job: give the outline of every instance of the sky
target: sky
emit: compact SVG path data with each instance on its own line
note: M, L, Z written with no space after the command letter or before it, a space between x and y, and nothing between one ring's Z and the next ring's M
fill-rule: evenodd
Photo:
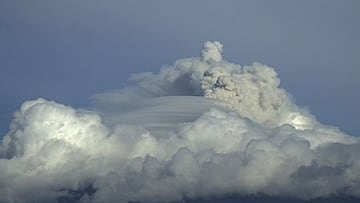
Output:
M283 87L291 93L299 105L307 107L324 123L337 126L342 130L357 137L360 129L357 117L360 113L357 105L360 99L359 88L359 79L360 27L357 21L359 17L359 2L349 0L340 2L336 1L221 1L183 1L179 2L157 1L148 2L132 1L35 1L2 1L0 8L0 94L1 133L6 133L11 116L24 100L44 97L74 106L87 105L92 94L122 87L131 74L146 71L157 71L161 66L172 63L175 59L194 56L205 41L212 40L220 40L226 47L225 56L229 60L243 65L258 61L274 67L278 73Z
M131 84L162 88L162 73L156 75L164 65L177 66L171 65L179 59L200 56L204 42L218 40L224 47L222 57L231 63L252 66L252 62L260 62L273 68L281 81L280 86L291 95L290 101L295 101L296 105L285 106L283 112L293 111L298 112L312 123L316 120L323 124L337 127L348 135L359 137L360 91L359 68L360 47L359 2L355 0L339 1L326 0L312 1L257 1L116 1L44 1L36 0L32 1L0 1L0 137L4 136L9 130L10 123L17 124L20 115L12 123L13 113L18 110L24 101L31 100L55 111L62 108L58 103L76 108L87 109L95 108L105 115L103 119L106 125L124 121L144 124L151 128L150 133L164 134L164 122L182 110L168 111L183 103L194 107L183 114L176 122L198 117L214 105L195 98L154 98L127 109L125 117L117 116L118 112L125 113L121 105L114 111L112 101L129 95L123 92L107 92L117 89L121 89ZM139 121L137 117L152 116L159 103L166 107L163 113L167 116L159 118L158 123L148 122L149 117ZM140 76L137 81L128 81L134 73L154 72L156 76ZM270 121L274 121L273 125L288 123L280 112L279 118L268 117ZM249 112L241 115L257 122L262 122L257 113ZM145 88L152 95L184 96L169 92L156 93ZM196 124L200 125L219 113L212 112ZM322 150L315 157L320 160L324 151L336 151L334 146ZM206 96L210 98L224 98L224 94L215 92ZM55 100L55 104L40 100L33 100L42 97L48 100ZM180 92L188 90L174 85L175 90ZM198 105L200 101L207 104L202 110ZM140 106L147 106L141 111L132 112ZM216 150L229 150L223 146L217 146ZM229 79L238 73L229 71ZM270 94L284 96L275 90ZM169 121L166 125L170 128L174 124ZM292 123L295 128L303 127L296 124ZM344 138L344 143L353 142ZM266 79L273 86L274 81ZM184 133L191 139L191 133ZM216 73L208 73L216 78ZM161 156L154 152L157 159ZM89 115L91 121L96 119ZM74 111L66 108L66 112ZM336 131L336 135L344 135ZM34 113L35 120L38 114ZM195 153L195 149L189 150Z

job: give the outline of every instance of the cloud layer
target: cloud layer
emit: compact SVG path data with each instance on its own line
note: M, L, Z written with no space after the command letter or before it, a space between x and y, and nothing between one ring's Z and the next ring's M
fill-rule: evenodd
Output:
M143 73L132 76L134 85L120 90L94 95L94 111L81 110L43 99L24 102L19 111L15 113L10 129L0 145L0 198L5 202L70 202L126 202L130 201L151 202L180 201L184 198L205 198L230 194L250 195L259 194L283 197L289 196L304 199L342 195L360 197L360 139L345 134L334 127L322 125L310 113L296 105L285 90L279 87L280 81L274 69L258 62L245 67L222 60L223 45L219 42L206 42L200 57L177 60L172 66L163 67L159 73Z

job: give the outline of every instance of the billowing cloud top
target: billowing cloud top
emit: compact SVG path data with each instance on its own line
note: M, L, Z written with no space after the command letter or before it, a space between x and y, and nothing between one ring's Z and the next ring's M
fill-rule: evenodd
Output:
M160 202L179 201L185 198L197 198L236 194L244 195L259 194L278 196L288 196L305 199L341 195L360 197L360 146L359 139L345 134L333 127L322 125L310 113L294 104L285 90L279 87L280 82L274 69L259 63L244 67L226 61L222 59L223 45L219 42L206 42L200 57L177 60L173 66L163 67L158 74L143 73L132 76L135 86L94 96L95 111L80 110L42 99L24 102L19 111L15 113L10 129L0 145L0 199L5 202L125 202L133 201L146 202Z

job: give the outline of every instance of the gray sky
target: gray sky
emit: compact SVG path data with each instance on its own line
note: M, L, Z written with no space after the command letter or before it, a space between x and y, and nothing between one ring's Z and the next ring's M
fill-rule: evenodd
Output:
M11 113L25 100L42 97L77 107L90 105L88 99L91 95L111 89L121 88L131 74L146 71L157 72L162 65L171 64L176 59L198 55L204 41L219 40L224 44L224 59L244 65L255 61L259 61L275 68L282 82L282 86L292 94L299 105L308 107L321 122L336 126L353 136L359 136L360 95L360 69L360 23L360 2L355 0L339 1L324 0L312 1L179 1L70 1L35 0L31 1L0 1L0 133L4 134L7 130Z

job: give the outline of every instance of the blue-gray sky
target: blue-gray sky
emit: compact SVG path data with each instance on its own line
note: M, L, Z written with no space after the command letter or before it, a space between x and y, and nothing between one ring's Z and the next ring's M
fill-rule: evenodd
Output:
M355 0L337 1L326 0L310 1L179 1L64 1L35 0L31 1L0 1L0 131L2 135L7 131L11 114L25 100L43 97L74 106L87 106L91 95L111 89L120 88L132 73L147 71L157 71L163 64L171 64L175 59L198 55L203 43L208 40L220 40L224 45L224 59L244 65L256 60L274 67L282 81L282 86L292 94L299 105L308 107L321 122L333 125L354 136L359 136L360 94L360 69L360 23L360 2Z

